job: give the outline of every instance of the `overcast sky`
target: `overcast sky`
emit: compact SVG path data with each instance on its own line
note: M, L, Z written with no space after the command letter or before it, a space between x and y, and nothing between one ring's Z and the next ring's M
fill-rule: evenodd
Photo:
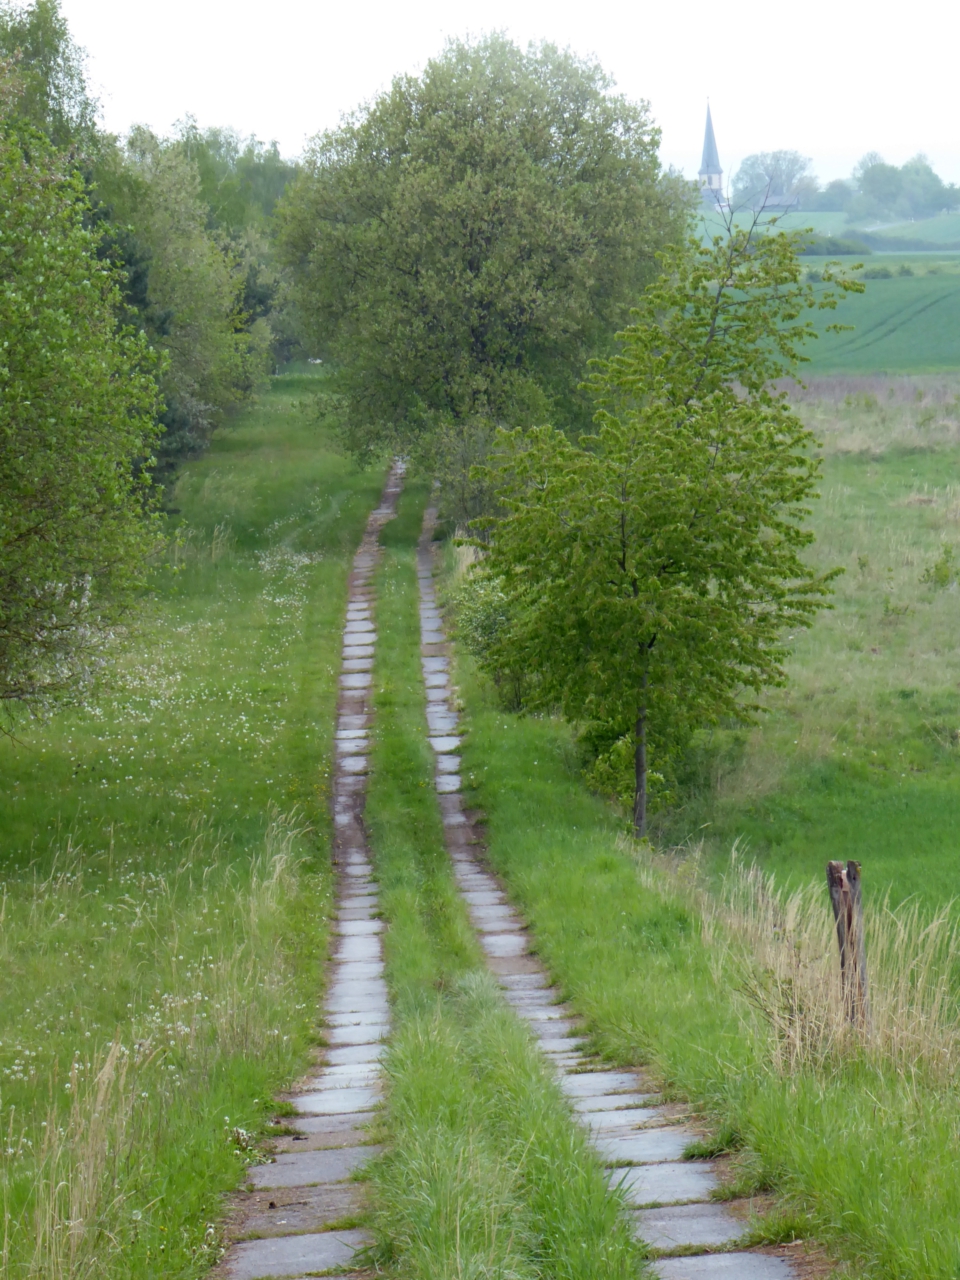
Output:
M609 4L567 0L410 1L403 3L306 0L166 0L161 6L121 0L61 0L75 40L87 49L92 84L102 100L106 127L121 133L136 121L163 133L188 112L203 126L221 123L278 143L286 155L298 155L306 139L382 89L396 73L419 70L447 38L502 29L519 42L545 39L597 58L627 96L647 99L663 132L662 159L692 176L699 166L706 101L711 100L722 166L730 177L745 154L786 147L812 157L821 180L847 175L861 154L874 149L896 164L923 150L946 180L960 182L960 122L956 95L960 6L953 0L882 6L839 0L810 0L804 5L742 0L735 7L699 0Z

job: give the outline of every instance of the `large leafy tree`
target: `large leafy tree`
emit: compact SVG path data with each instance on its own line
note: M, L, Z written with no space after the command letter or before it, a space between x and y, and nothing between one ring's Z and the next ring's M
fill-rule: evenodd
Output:
M90 95L86 81L83 51L72 41L67 23L60 10L59 0L34 0L29 5L0 0L0 56L15 65L17 72L14 110L20 119L43 131L58 149L86 153L97 149L99 141L96 125L97 103Z
M631 325L619 335L623 350L596 365L590 386L598 408L595 431L576 442L551 426L501 433L495 482L503 516L490 520L482 572L497 579L510 621L490 648L489 661L497 666L536 672L533 697L575 719L603 724L612 740L628 734L633 746L635 782L634 823L639 835L646 831L649 752L662 755L684 741L693 728L727 717L749 717L754 707L742 694L784 680L784 629L807 626L829 593L830 574L816 574L802 555L813 537L804 524L820 470L812 437L773 384L796 367L800 345L813 332L808 309L836 305L836 289L815 296L801 280L796 236L730 227L707 248L694 243L664 253L661 276L645 293Z
M143 335L117 329L120 294L116 272L97 258L97 236L83 224L87 207L82 182L39 131L0 122L0 704L38 703L76 687L95 661L110 630L125 613L144 578L149 555L158 546L159 528L151 505L149 472L159 397L154 372L156 361Z
M795 151L787 150L750 154L742 162L733 180L733 202L735 206L752 205L761 206L772 198L777 200L795 195L798 187L809 174L811 161Z
M654 254L683 216L680 187L662 176L657 157L658 135L644 106L613 95L600 67L546 45L524 52L500 35L474 43L454 42L417 77L403 76L368 108L311 144L304 169L279 208L282 253L293 271L299 312L316 353L334 363L333 388L353 446L362 453L388 446L406 448L441 431L482 432L490 422L531 423L550 416L563 427L586 421L578 371L588 356L604 349L654 266Z

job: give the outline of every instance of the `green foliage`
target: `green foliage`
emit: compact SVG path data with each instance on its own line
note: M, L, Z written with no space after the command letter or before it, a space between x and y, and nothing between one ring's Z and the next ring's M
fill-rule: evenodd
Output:
M938 591L950 586L956 582L958 570L954 546L944 545L936 562L921 574L920 582L931 586Z
M795 236L760 234L732 228L707 249L694 245L663 254L663 274L645 293L632 325L619 336L624 351L598 365L589 385L598 406L596 433L574 443L552 427L501 433L496 473L498 499L506 514L488 522L487 562L510 600L514 624L493 652L510 653L510 665L537 672L539 705L559 705L569 717L607 723L614 738L632 734L636 750L635 821L641 834L646 820L646 740L663 756L682 745L696 727L724 718L750 716L740 692L783 681L783 628L806 626L827 597L831 575L812 572L802 557L813 536L803 528L820 467L812 455L813 438L772 383L795 368L800 343L810 335L809 308L836 305L834 293L815 299L810 286L801 283Z
M4 0L0 7L0 57L16 68L15 114L22 121L45 133L56 148L87 154L97 150L98 140L96 126L97 102L91 98L86 82L83 53L72 40L58 0L35 0L27 6Z
M266 144L255 137L243 139L232 129L212 127L202 131L189 116L180 127L177 141L181 150L196 165L200 182L200 194L208 208L213 225L237 234L251 227L266 225L272 217L276 204L297 171L297 165L282 158L276 141Z
M198 167L185 148L174 142L163 142L146 129L134 129L128 140L125 153L100 166L101 198L109 201L111 223L129 226L130 232L117 242L118 253L132 256L128 302L152 341L168 358L163 384L165 407L159 455L166 474L178 460L204 450L215 427L233 410L248 399L268 369L271 335L267 320L260 318L248 323L242 307L250 269L232 243L209 226L210 212L203 198Z
M760 207L766 202L795 196L798 186L808 174L811 161L794 151L780 150L749 155L742 162L733 179L731 201L737 207L752 205Z
M613 96L600 68L546 44L524 53L500 35L472 44L454 42L417 77L401 77L367 109L312 144L302 173L280 205L281 247L294 276L295 294L309 343L335 363L333 410L358 454L429 444L439 427L467 435L503 421L526 424L551 416L562 425L584 422L584 402L576 384L587 356L603 350L653 268L653 253L679 225L680 189L662 177L656 154L658 135L644 107Z
M802 255L837 256L864 256L869 254L873 251L860 240L852 238L810 234L805 239L799 251Z
M96 258L97 237L82 225L86 206L79 178L64 173L60 160L42 134L8 126L0 134L0 546L0 701L38 704L81 686L111 629L132 604L160 538L148 480L158 400L154 358L142 335L116 331L119 296L117 274Z
M953 185L947 185L934 171L924 155L918 154L900 167L885 163L877 153L872 152L862 157L852 176L858 192L848 205L850 217L855 219L882 218L888 220L905 220L930 217L956 207L960 199L960 191Z

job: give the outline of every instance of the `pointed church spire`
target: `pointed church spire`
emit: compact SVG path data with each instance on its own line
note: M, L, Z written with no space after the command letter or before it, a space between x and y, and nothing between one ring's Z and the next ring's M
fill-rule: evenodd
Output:
M709 102L708 103L702 161L699 173L701 177L710 174L722 174L712 120Z

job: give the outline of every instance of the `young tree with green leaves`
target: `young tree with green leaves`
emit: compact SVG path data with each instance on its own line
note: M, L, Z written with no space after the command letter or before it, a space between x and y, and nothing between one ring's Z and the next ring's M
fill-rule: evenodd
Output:
M159 406L155 356L142 334L118 330L118 273L97 259L97 237L83 224L87 207L82 182L40 132L0 121L0 595L0 704L38 704L76 688L96 659L111 628L125 615L144 579L149 557L161 539L149 474Z
M559 706L572 720L601 722L611 740L630 734L635 764L634 828L640 837L646 833L649 760L685 743L694 729L726 718L747 719L758 709L741 695L784 681L784 629L807 626L829 596L832 573L818 574L803 559L813 536L804 524L820 471L814 439L773 384L796 369L801 344L814 333L809 310L837 305L836 289L817 294L800 280L798 236L731 227L706 248L695 242L663 253L660 278L645 291L631 325L619 335L621 352L595 364L589 387L597 407L595 431L575 442L552 426L501 433L492 480L504 514L487 522L483 572L497 578L509 603L510 625L500 630L489 663L537 673L532 695L541 706ZM840 290L859 287L840 278Z
M504 423L525 425L551 417L561 426L587 423L578 375L589 355L605 352L638 292L655 271L654 252L679 228L684 207L679 185L663 178L657 155L659 136L644 106L610 94L610 82L598 66L545 44L525 52L496 34L476 43L453 42L417 76L401 76L372 105L311 145L302 172L278 208L281 250L293 273L296 303L314 353L333 363L331 388L351 445L361 455L388 448L407 449L446 430L460 435Z

